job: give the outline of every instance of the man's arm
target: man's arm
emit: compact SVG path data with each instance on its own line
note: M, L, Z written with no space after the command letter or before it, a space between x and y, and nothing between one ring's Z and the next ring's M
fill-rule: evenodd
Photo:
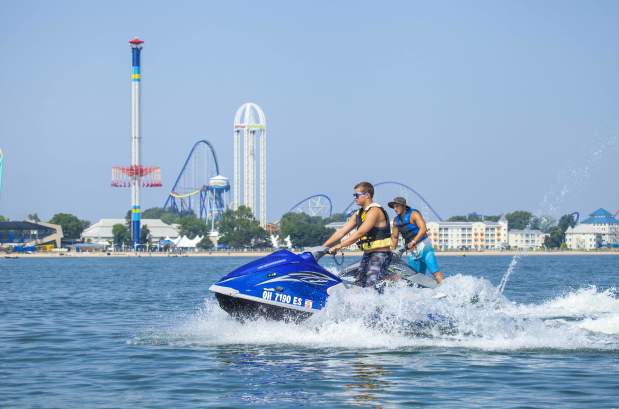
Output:
M397 225L394 218L392 223L391 232L391 249L394 250L396 249L397 245L398 238L399 232Z
M356 221L355 219L357 214L353 214L342 228L339 229L331 235L331 237L324 242L322 246L328 248L332 246L336 243L349 232L355 227Z
M427 228L424 219L418 211L413 211L410 218L411 222L415 224L419 227L419 231L415 237L411 241L408 246L409 249L413 249L420 240L427 232Z

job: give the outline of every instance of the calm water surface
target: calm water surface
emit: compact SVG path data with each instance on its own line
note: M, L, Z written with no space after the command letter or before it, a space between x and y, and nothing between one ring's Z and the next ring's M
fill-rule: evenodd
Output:
M437 300L428 291L396 288L379 297L371 291L333 300L324 312L299 325L259 321L242 325L226 317L207 290L216 279L250 259L238 258L20 259L0 259L0 408L121 407L284 407L315 406L338 407L362 406L379 407L421 406L448 407L578 407L619 408L619 300L615 291L619 281L619 256L532 256L520 258L502 296L495 291L512 258L508 256L468 257L445 257L439 260L449 277L440 289L447 297ZM407 318L428 311L450 316L456 323L456 332L417 334L398 324ZM369 326L367 317L379 307L392 319L383 326Z

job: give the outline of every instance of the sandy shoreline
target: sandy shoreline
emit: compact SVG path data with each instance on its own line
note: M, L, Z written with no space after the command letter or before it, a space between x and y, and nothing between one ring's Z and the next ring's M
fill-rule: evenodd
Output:
M40 253L24 254L18 253L0 254L0 258L12 259L13 258L108 258L149 257L260 257L268 254L271 252L260 252L256 251L240 252L234 252L218 251L216 252L191 252L179 254L170 253L122 252L80 252L52 253ZM512 256L516 255L527 256L572 256L619 255L619 250L601 250L599 251L531 251L527 252L523 251L461 251L439 252L436 253L438 257L489 256ZM345 256L360 256L362 252L345 252Z

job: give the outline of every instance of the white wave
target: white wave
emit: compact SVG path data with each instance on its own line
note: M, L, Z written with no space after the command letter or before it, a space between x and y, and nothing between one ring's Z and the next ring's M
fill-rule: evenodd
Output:
M300 324L259 320L240 323L221 310L214 299L208 297L200 311L158 333L140 336L133 342L142 343L164 343L189 346L214 345L281 345L354 349L392 349L438 347L498 350L554 349L563 350L587 349L619 351L619 303L614 290L599 291L594 287L583 288L540 304L516 304L507 299L487 280L470 276L456 275L445 279L439 289L446 296L440 299L433 298L436 291L403 287L387 288L382 296L370 289L337 292L331 296L326 308ZM454 324L446 330L441 325L419 329L415 322L427 322L428 313Z
M589 318L584 320L579 326L584 329L594 332L597 332L605 334L619 334L619 314L611 314L598 318Z
M585 288L581 288L550 300L538 305L534 304L522 305L518 307L520 314L526 315L532 317L584 317L597 314L614 313L619 313L619 302L616 289L612 288L601 291L595 286L590 286Z

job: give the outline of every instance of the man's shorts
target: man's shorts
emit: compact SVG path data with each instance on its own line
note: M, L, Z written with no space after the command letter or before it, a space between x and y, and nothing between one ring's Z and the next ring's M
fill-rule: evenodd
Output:
M434 274L440 271L436 258L434 250L430 241L426 239L423 241L424 245L421 253L417 255L409 254L407 261L408 266L415 270L416 272L420 273L425 274L429 273Z
M391 261L392 255L390 251L386 252L381 251L377 252L365 252L361 260L358 276L356 280L357 284L363 287L369 287L376 286L380 280L382 280Z

